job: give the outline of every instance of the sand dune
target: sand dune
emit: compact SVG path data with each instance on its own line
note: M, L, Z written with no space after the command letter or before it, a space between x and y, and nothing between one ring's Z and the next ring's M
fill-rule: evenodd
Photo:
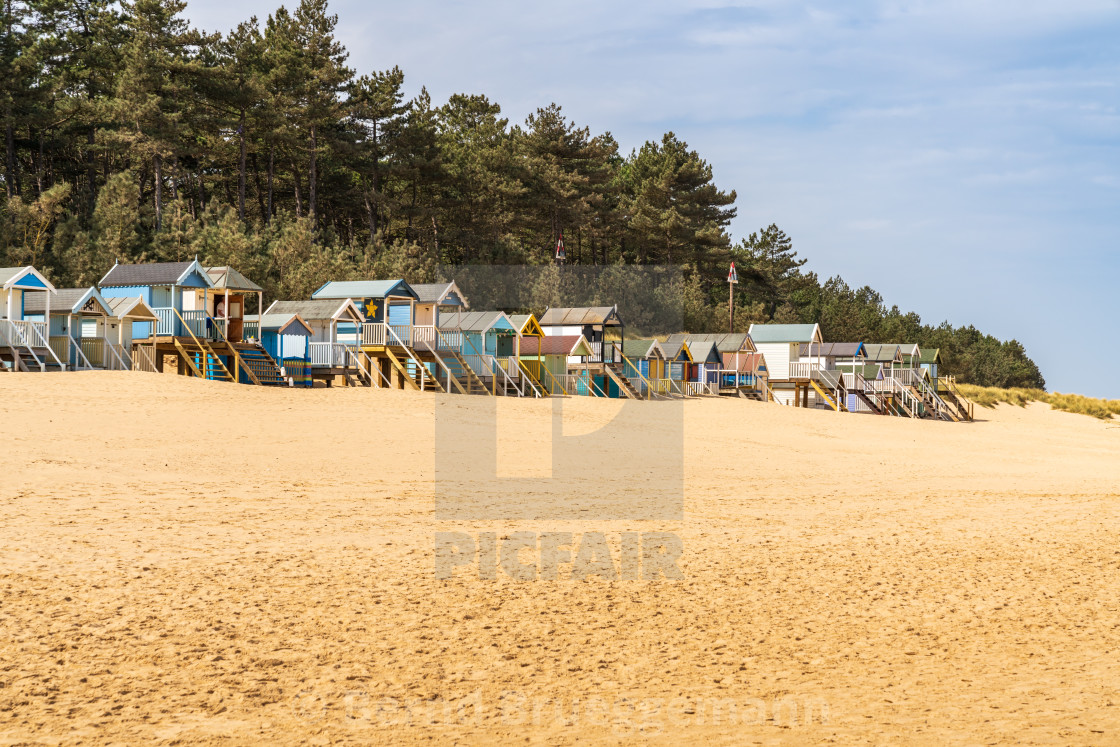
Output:
M795 410L737 400L643 403L625 433L605 436L580 477L593 499L564 519L445 519L436 513L435 418L471 437L496 416L492 401L373 390L278 391L143 374L87 373L68 375L0 374L1 449L0 742L393 743L458 741L566 744L640 737L671 744L687 736L726 744L1118 744L1120 733L1120 425L1036 407L979 410L976 424L947 424ZM603 532L616 554L622 532L674 532L683 539L682 581L487 579L462 569L443 581L433 572L435 532ZM548 486L552 402L504 401L497 406L499 472L542 482L516 499L547 516L574 498ZM664 443L643 454L642 443L683 423L683 515L647 521L618 517L657 488L651 482L674 458ZM482 507L504 488L474 464L460 481L442 482L442 501ZM563 434L594 433L618 404L576 399L563 402ZM649 478L616 477L646 460Z

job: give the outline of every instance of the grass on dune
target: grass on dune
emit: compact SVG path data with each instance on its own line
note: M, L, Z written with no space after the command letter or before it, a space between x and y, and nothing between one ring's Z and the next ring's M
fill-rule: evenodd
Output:
M1022 407L1031 402L1037 401L1050 404L1053 409L1090 416L1106 420L1120 414L1120 400L1111 400L1092 398L1074 394L1050 393L1040 389L983 387L965 384L958 384L961 393L978 405L993 409L998 403L1006 403Z

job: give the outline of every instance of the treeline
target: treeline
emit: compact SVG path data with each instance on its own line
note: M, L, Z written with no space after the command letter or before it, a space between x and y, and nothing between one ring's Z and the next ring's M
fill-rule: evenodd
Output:
M827 339L912 342L939 346L950 370L964 380L986 385L1042 387L1042 377L1016 341L1002 342L970 328L924 326L916 315L889 308L871 288L851 289L838 277L822 283L803 267L788 237L773 225L734 244L728 232L737 195L714 184L711 166L672 132L625 155L609 132L597 134L569 120L556 104L539 109L522 123L511 123L486 96L462 94L437 105L424 90L408 99L399 68L361 74L349 68L325 0L303 0L292 12L282 6L262 22L252 18L225 34L192 28L182 0L8 0L4 6L0 91L5 144L0 211L0 265L34 264L62 285L93 285L114 262L201 260L234 265L265 286L269 298L304 298L326 279L400 276L421 283L446 266L548 264L562 233L569 264L605 267L654 264L680 267L682 315L687 330L718 331L728 327L726 268L733 259L740 271L735 320L741 330L753 321L820 321Z

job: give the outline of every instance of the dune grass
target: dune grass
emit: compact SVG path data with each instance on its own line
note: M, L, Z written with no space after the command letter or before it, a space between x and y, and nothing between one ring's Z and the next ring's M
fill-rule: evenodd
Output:
M1120 400L1111 400L1092 398L1074 394L1050 393L1040 389L983 387L965 384L958 384L961 393L980 406L993 409L998 403L1006 403L1022 407L1031 402L1037 401L1050 404L1053 409L1090 416L1106 420L1120 414Z

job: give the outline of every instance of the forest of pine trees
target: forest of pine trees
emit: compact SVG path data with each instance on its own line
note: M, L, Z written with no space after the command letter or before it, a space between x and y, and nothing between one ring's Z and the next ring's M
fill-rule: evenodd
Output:
M1002 342L971 327L925 326L917 315L887 307L877 292L806 272L788 236L773 224L735 243L728 232L737 195L714 185L711 165L670 132L626 155L609 133L595 134L568 119L556 103L542 107L520 123L511 123L485 95L459 94L435 103L425 89L408 99L402 70L354 71L335 33L337 21L324 0L302 0L293 11L281 6L263 22L254 17L223 34L193 29L183 0L4 0L0 51L0 107L5 145L0 202L0 266L35 265L61 287L94 285L114 262L174 261L197 257L205 263L233 265L265 287L267 298L303 298L329 278L396 277L423 283L448 266L547 264L562 232L570 265L671 265L679 268L683 324L689 332L725 331L728 319L726 273L732 259L740 270L734 322L741 331L752 322L820 322L826 339L917 343L941 348L944 368L963 381L992 386L1045 386L1041 374L1017 341Z

